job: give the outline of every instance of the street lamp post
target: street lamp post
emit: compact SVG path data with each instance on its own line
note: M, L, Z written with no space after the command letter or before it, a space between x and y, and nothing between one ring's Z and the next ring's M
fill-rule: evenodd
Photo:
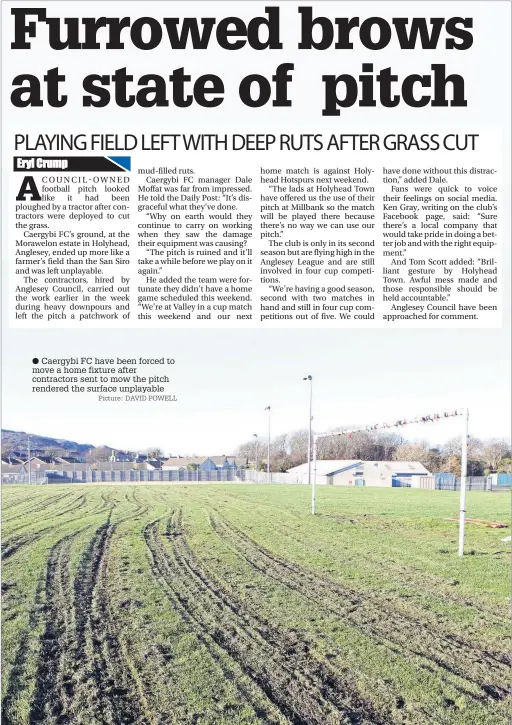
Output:
M313 466L314 470L313 474L312 495L312 514L315 515L316 497L316 487L317 465L317 458L318 446L317 448L318 435L315 435L313 442Z
M258 445L259 441L257 432L252 435L255 439L255 469L257 473L258 471ZM257 481L257 477L256 475L256 479Z
M466 407L463 412L463 432L462 441L461 464L460 504L459 523L459 537L458 554L461 558L464 553L465 520L466 514L466 498L467 476L468 441L468 427L469 411Z
M302 380L309 381L310 385L309 398L309 415L308 438L308 453L307 457L308 467L308 485L311 485L311 454L312 432L312 387L313 379L311 375L306 376Z
M27 436L27 440L28 460L28 483L31 484L31 461L30 440L30 436Z
M268 428L267 451L267 475L270 480L270 447L271 425L271 406L268 406L264 409L268 411Z

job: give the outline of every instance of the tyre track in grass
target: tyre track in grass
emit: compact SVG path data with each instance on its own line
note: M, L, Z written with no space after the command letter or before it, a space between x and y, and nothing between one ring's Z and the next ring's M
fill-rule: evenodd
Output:
M427 590L436 594L436 598L445 600L451 605L470 607L474 611L478 611L486 621L503 626L504 622L504 615L497 614L495 610L480 603L472 602L462 595L450 589L457 589L452 586L447 589L445 579L424 573L419 570L419 576L423 578L422 584ZM394 567L393 575L399 573L401 581L413 586L418 586L418 576L414 576L410 569L400 564ZM376 596L370 592L365 596L369 597L384 611L389 612L390 616L396 614L396 609L389 604L389 600ZM284 524L276 524L276 529L280 529L286 537L304 546L304 539L297 536L297 531ZM495 657L506 666L512 664L512 655L508 655L501 652L496 653L489 650L481 650L491 657ZM462 642L464 647L468 645L468 640L445 632L445 636L453 642ZM433 626L404 611L403 616L414 621L423 622L422 626ZM310 549L323 552L321 547L311 544ZM365 558L375 562L376 558L368 555L365 551ZM351 590L356 597L361 595ZM435 628L435 632L440 631ZM474 649L472 644L470 649ZM396 565L395 561L391 562Z
M69 492L65 494L58 494L45 498L43 495L34 502L30 501L31 505L26 509L17 513L11 517L8 516L4 517L2 523L4 527L9 526L12 522L25 517L30 514L42 512L57 502L61 502L70 496L74 495L74 492ZM12 530L12 534L24 525L22 524L21 526L16 527Z
M19 490L15 494L11 494L12 488L7 495L4 487L2 494L2 511L11 511L16 507L22 507L29 504L34 505L45 500L46 493L44 488L34 485L30 486L30 493L28 497L21 497L22 495ZM14 490L17 488L17 484L13 484ZM7 496L10 500L6 503L5 503Z
M95 533L81 560L74 583L74 606L76 614L75 637L75 674L72 686L76 692L74 706L81 715L81 723L91 722L112 725L150 725L153 721L136 671L118 631L115 620L115 613L108 594L108 567L111 540L119 525L147 512L148 507L127 498L127 502L136 504L136 510L112 524L110 515L105 524L96 529Z
M422 621L394 609L386 608L386 603L351 590L336 582L323 578L314 572L282 558L265 548L224 518L216 510L216 516L210 515L211 527L243 558L256 570L299 593L307 599L338 617L343 616L344 620L363 634L383 644L396 654L418 658L422 668L432 671L439 668L459 679L451 684L462 694L482 702L505 699L509 696L508 685L510 672L509 657L501 653L493 653L477 648L459 636L443 633ZM480 695L468 688L471 684L480 689Z
M58 524L53 524L52 526L48 526L35 532L26 534L15 534L2 543L1 559L3 561L9 558L23 547L36 541L49 531L54 531ZM62 511L54 515L52 518L57 518L70 512L74 512L80 509L86 504L86 500L84 494L75 501L76 505L69 506ZM28 524L15 528L18 532L24 528L27 528L33 524ZM69 520L76 518L83 518L83 513L78 516Z
M480 612L487 620L491 619L499 624L503 624L503 617L496 613L494 609L480 602L469 601L467 597L460 594L452 587L446 588L446 581L441 577L418 570L422 583L427 583L431 589L436 589L436 597L442 597L449 602L459 606L470 607L474 610ZM341 524L354 523L366 523L368 519L379 519L379 516L356 513L350 515L317 513L318 518L325 518ZM403 565L394 566L394 573L399 573L401 581L406 581L412 585L417 585L418 579L414 570ZM244 495L237 491L236 494L230 493L224 503L230 503L244 501L254 506L254 498ZM296 531L293 527L280 521L275 526L281 528L288 537L303 545L305 541L293 535ZM372 556L371 552L365 551L364 556L378 566L382 563L379 557ZM267 508L275 514L275 506L258 500L257 506ZM286 516L301 522L302 518L287 509ZM245 512L244 507L239 507L241 512ZM316 548L321 552L320 546Z
M38 723L54 723L59 724L68 722L65 713L69 699L68 684L71 678L71 661L70 654L72 650L74 633L73 622L73 602L69 566L70 550L73 542L89 525L63 537L51 547L46 568L44 616L44 631L40 640L40 647L35 677L35 687L30 706L29 721L30 725Z
M213 640L243 672L289 722L298 725L326 725L330 723L378 724L388 722L369 707L352 687L333 672L327 672L319 661L311 660L307 646L288 632L282 632L245 610L224 587L196 558L187 542L181 523L181 509L169 521L166 536L171 546L170 552L164 544L160 534L158 521L148 524L145 530L145 538L151 553L156 572L165 585L171 599L185 615L186 621L192 621L205 642Z
M470 666L471 662L480 662L492 668L494 664L504 674L512 664L512 653L504 651L498 652L476 646L471 640L449 632L443 631L434 623L420 619L411 612L403 611L399 615L419 630L427 630L429 638L433 636L443 642L443 652L447 647L451 653L468 655L469 659L464 665ZM443 591L442 594L453 604L471 607L481 612L488 621L492 619L495 623L503 625L505 619L489 608L470 602L458 595ZM388 613L389 617L395 618L397 609L387 600L370 592L365 595L380 611ZM296 532L292 530L285 524L278 524L277 528L283 530L283 534L304 546L304 540L297 537ZM493 687L483 686L484 691L494 699L503 699L510 694L505 691L500 698L499 692L492 693ZM439 579L425 574L426 584L433 590L440 584ZM417 580L412 579L410 571L405 567L400 566L399 571L402 578L416 583ZM352 596L361 598L361 594L338 583L332 582L343 592L347 591ZM432 646L430 638L424 642L427 650Z
M45 529L30 534L14 536L2 542L1 555L1 560L5 561L15 554L21 549L29 544L34 543L48 531L50 527L46 527Z
M66 520L61 522L57 522L31 533L23 534L15 534L8 539L2 542L1 560L4 561L8 559L26 546L34 543L50 532L54 532L59 527L64 526L74 521L82 518L99 514L111 508L111 503L102 497L103 503L99 502L96 506L86 513L81 513ZM86 502L85 500L77 506L70 506L65 510L55 515L56 518L77 510L84 507ZM20 527L17 531L32 525L28 524L24 527Z
M50 503L41 507L36 508L29 512L32 517L37 516L40 514L46 515L48 508L58 502L60 504L64 504L64 508L56 508L55 512L51 511L51 518L53 519L58 517L62 514L68 513L78 508L76 504L80 499L81 497L76 498L71 501L65 499L76 494L76 492L72 492L63 496L51 497ZM33 525L33 522L29 521L30 522L19 522L14 528L10 529L9 534L18 534ZM24 513L23 518L26 516Z
M238 667L231 657L190 611L188 596L180 591L176 591L173 585L173 573L166 556L162 549L158 529L160 518L146 525L144 529L144 537L148 550L152 573L156 581L163 590L172 607L180 616L197 639L204 647L226 681L232 682L244 702L250 705L259 721L269 725L280 725L283 719L279 717L279 711L275 710L262 691L250 680L243 679L244 670Z
M470 607L484 616L487 621L491 620L498 623L503 623L503 617L496 613L496 610L481 602L469 601L467 596L462 595L452 586L447 586L446 579L438 575L428 573L423 570L405 566L392 559L394 576L399 574L401 582L406 582L413 586L417 586L419 577L423 585L427 585L432 590L436 590L436 598L441 597L449 602L459 606ZM375 516L355 514L351 517L338 514L330 514L322 513L317 515L340 524L359 524L362 517L364 525L368 525L368 518L372 522L380 517ZM367 549L363 555L375 565L379 566L382 560ZM287 529L287 535L303 545L303 540L293 536L293 528L281 522L280 527ZM385 533L385 529L380 529L381 533Z
M63 615L71 610L69 590L70 586L68 566L69 562L69 550L75 538L88 528L92 528L95 524L88 524L56 541L49 550L45 573L43 572L37 585L33 603L29 611L28 626L20 635L19 641L9 674L4 697L2 703L2 721L8 725L15 725L20 722L16 715L15 704L20 698L24 698L30 705L29 722L34 721L38 722L46 716L44 712L47 702L58 703L61 698L64 682L52 681L53 673L60 671L60 661L63 654L62 643L55 633L65 633L65 640L68 644L73 638L69 633L69 620L64 620ZM49 532L83 517L83 513L53 526L48 526L32 534L24 535L9 541L2 552L2 559L8 559L18 551L29 544L33 544ZM29 693L30 683L27 673L28 660L32 653L36 658L35 687L32 700ZM98 515L112 509L103 505L108 502L104 501L87 513L88 516ZM43 634L38 643L34 639L32 634L42 621L44 628ZM68 608L65 613L62 605L65 598ZM39 643L39 653L34 649Z
M44 577L40 579L36 589L34 600L29 613L28 626L20 635L18 645L9 674L1 708L1 722L5 725L20 725L20 721L16 714L16 702L24 696L28 689L27 674L27 665L31 648L32 631L38 626L42 615L43 594L45 587Z
M256 632L270 645L277 648L278 653L285 656L286 664L294 672L302 671L305 677L309 678L314 688L318 688L326 700L339 712L343 713L351 723L371 723L375 725L389 721L390 712L380 716L361 696L354 681L346 676L342 677L324 661L315 658L312 652L314 643L287 629L283 629L271 623L259 613L240 600L234 590L229 584L215 574L205 563L198 559L188 544L187 538L183 536L180 540L189 567L211 593L221 599L245 624L250 632Z
M100 525L89 524L58 540L50 550L46 567L44 617L44 631L41 637L35 680L35 686L30 705L29 725L63 725L74 722L119 725L127 723L151 724L150 718L140 716L140 699L137 695L138 685L132 678L133 669L115 632L114 616L108 600L107 575L108 548L113 532L120 523L145 510L137 504L136 510L112 525L111 518L115 504L110 504L107 522ZM73 541L88 528L94 530L91 539L80 559L76 575L72 583L70 572L70 555ZM20 662L24 657L22 640L16 659ZM7 702L12 701L14 693L8 693Z

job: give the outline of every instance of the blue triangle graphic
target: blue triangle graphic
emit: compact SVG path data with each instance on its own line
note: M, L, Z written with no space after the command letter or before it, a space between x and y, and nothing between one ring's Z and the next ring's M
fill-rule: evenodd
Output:
M108 158L129 172L131 169L131 156L112 156Z

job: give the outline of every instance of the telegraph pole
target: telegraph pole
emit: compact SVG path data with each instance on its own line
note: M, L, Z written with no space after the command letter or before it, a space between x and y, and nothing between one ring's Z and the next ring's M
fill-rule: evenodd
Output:
M313 379L311 375L306 376L302 380L309 381L310 385L309 402L309 414L308 437L308 453L307 457L308 467L308 485L311 485L311 454L312 432L312 393L313 389L312 385Z
M312 514L315 515L316 499L316 486L317 454L317 445L318 437L319 436L315 435L313 445L313 463L314 471L313 475L312 494Z
M31 483L31 461L30 440L30 436L27 436L27 440L28 458L28 480L29 486Z
M259 449L258 451L259 445L258 433L254 433L253 436L255 439L255 469L257 473L258 471L258 455ZM256 479L257 481L257 477L256 475Z
M271 405L264 409L268 411L268 429L267 452L267 475L270 480L270 451L271 429Z
M466 498L467 476L468 437L469 423L469 411L466 407L463 412L463 431L462 440L461 463L460 505L459 524L459 537L458 554L461 558L464 554L465 519L466 515Z

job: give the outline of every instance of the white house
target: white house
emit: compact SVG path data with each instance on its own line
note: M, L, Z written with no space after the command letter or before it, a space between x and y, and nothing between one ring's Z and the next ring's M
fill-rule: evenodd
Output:
M412 461L371 461L349 460L317 460L316 464L317 482L332 485L378 486L382 487L403 486L419 487L420 477L432 475L421 463ZM288 473L293 474L304 483L307 483L308 475L308 464L306 463L289 469Z
M221 455L223 456L196 457L190 458L172 457L166 460L161 466L162 470L175 470L186 469L190 466L205 471L211 471L229 469L237 469L247 466L247 459L238 457Z

